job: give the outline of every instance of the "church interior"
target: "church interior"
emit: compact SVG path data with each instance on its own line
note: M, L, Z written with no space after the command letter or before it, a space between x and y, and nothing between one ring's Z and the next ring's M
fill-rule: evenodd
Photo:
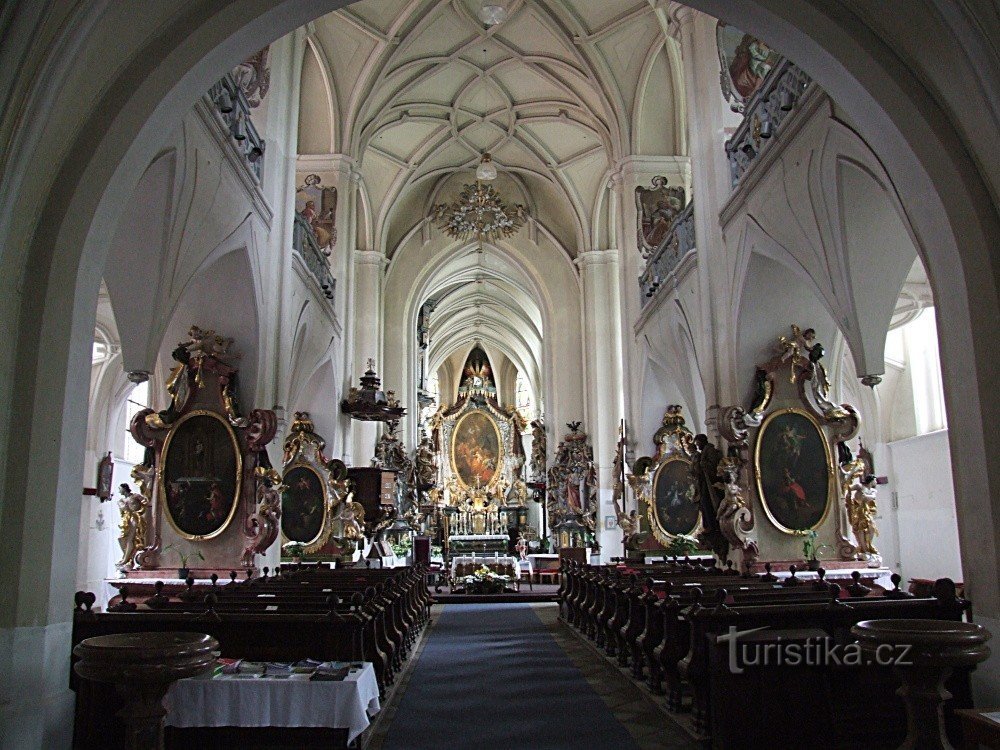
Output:
M13 3L0 7L0 321L11 336L0 372L0 666L0 748L329 747L411 750L422 748L1000 748L1000 660L990 639L1000 628L1000 406L995 342L1000 316L1000 15L990 2L842 0L178 0L152 3Z

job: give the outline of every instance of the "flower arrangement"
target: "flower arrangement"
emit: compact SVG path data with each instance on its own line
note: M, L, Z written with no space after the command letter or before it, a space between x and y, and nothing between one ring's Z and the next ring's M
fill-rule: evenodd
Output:
M294 559L301 559L305 554L305 545L299 542L296 542L288 542L282 546L282 551L285 556Z
M512 581L512 576L500 574L483 565L470 575L462 576L459 580L464 585L466 593L489 594L502 593Z
M404 558L408 555L412 548L412 539L408 536L404 536L398 540L390 540L389 544L397 558Z

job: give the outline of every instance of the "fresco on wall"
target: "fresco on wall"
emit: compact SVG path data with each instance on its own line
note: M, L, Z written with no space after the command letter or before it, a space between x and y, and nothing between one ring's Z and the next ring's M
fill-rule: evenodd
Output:
M281 525L283 534L288 540L305 544L315 541L323 529L325 494L320 477L313 469L298 465L286 472L282 481L286 488L282 494L282 508Z
M178 424L168 437L163 450L163 475L162 484L166 509L175 528L184 536L191 539L212 537L222 532L233 515L238 497L238 481L240 466L240 456L234 433L222 419L210 413L195 413Z
M721 66L721 81L724 97L732 103L734 109L741 112L744 103L759 89L770 70L777 64L781 56L764 42L720 21L717 27L717 43Z
M827 512L832 476L832 462L829 444L819 425L805 411L789 408L772 413L761 426L755 452L755 458L758 489L764 509L772 522L782 531L797 532L810 530L820 525Z
M695 499L695 484L690 472L690 463L688 459L678 457L664 462L657 470L654 478L653 489L656 522L666 534L674 536L681 534L690 535L696 530L699 522L700 509Z
M638 222L638 247L645 258L658 247L666 236L674 220L685 206L685 192L682 186L668 186L666 177L657 176L652 179L650 188L639 187L635 188L635 194Z
M502 467L501 437L499 429L492 417L485 411L475 410L467 413L458 421L452 436L452 461L454 472L466 487L489 486L496 479Z
M304 218L311 228L320 248L330 250L335 246L337 238L336 222L337 192L336 187L323 187L320 175L311 174L306 176L302 185L298 187L296 194L296 211Z

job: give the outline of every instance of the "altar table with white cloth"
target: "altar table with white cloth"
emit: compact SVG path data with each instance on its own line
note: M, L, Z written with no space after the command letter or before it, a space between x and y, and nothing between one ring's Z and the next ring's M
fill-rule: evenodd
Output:
M530 576L532 571L530 561L520 561L516 558L512 556L488 555L470 555L466 556L456 556L451 559L451 574L453 579L456 575L456 572L459 565L473 565L477 567L484 565L488 567L505 566L509 566L513 571L513 575L517 578L521 578L521 562L528 562L528 572Z
M353 669L343 681L323 681L309 680L307 675L284 678L236 678L229 676L184 678L172 685L166 698L167 714L166 725L180 728L207 727L320 727L348 729L348 743L352 741L370 725L369 717L378 712L380 707L378 686L372 664L366 661L360 669Z

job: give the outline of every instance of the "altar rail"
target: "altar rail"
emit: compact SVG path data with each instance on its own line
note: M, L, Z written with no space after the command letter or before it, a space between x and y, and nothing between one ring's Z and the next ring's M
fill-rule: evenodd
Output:
M781 127L812 81L804 71L788 59L784 59L770 71L759 89L747 103L742 122L725 146L730 166L732 186L736 186L758 156L767 145L768 140L776 137Z
M639 279L641 295L640 303L643 307L651 301L659 288L675 271L685 256L695 249L696 244L693 205L691 201L675 218L663 240L648 258L646 267Z
M336 281L330 270L326 255L321 250L309 222L298 212L295 212L293 231L293 249L303 260L310 273L316 281L327 300L334 301Z
M221 117L223 123L228 130L231 139L253 175L260 183L265 142L259 135L251 119L249 103L232 74L227 74L210 88L207 97Z

